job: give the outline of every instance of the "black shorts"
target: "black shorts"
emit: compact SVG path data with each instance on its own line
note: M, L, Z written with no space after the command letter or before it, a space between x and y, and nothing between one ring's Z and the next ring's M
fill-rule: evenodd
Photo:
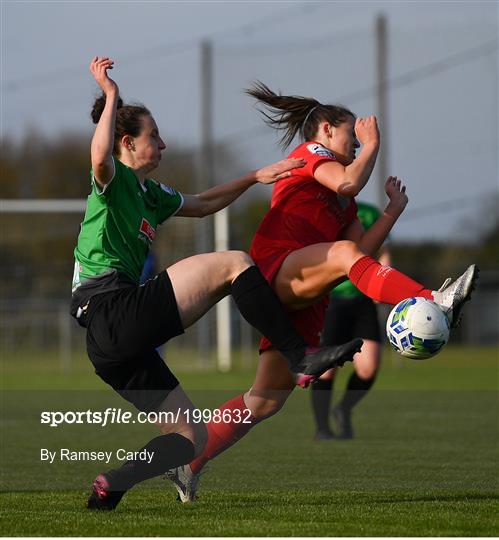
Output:
M376 306L372 300L363 295L351 298L346 298L331 296L329 305L326 314L325 325L321 341L324 346L338 345L347 342L356 337L374 341L381 342L381 335Z
M89 306L89 320L84 322L87 329L87 351L97 374L123 397L142 411L154 411L179 383L155 349L173 337L184 333L172 285L167 272L164 271L140 286L133 285L108 292L91 298ZM93 301L97 307L91 310Z

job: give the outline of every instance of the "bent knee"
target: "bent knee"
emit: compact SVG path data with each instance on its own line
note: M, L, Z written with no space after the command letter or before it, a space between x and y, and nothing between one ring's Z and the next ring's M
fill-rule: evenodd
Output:
M348 240L341 240L333 243L330 248L328 254L328 259L334 262L334 264L338 265L338 263L345 269L349 270L352 265L359 256L359 255L363 255L358 246L355 242Z
M233 250L226 253L229 258L229 263L228 265L230 277L231 282L235 280L239 275L250 267L256 265L250 255L245 252Z

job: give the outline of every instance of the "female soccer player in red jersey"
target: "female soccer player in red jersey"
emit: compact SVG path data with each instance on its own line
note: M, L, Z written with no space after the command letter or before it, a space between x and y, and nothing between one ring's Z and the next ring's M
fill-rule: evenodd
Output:
M376 253L407 204L405 189L397 177L389 177L384 185L389 202L381 216L365 233L356 217L357 209L354 198L365 186L374 167L380 143L376 117L359 118L342 106L320 104L316 99L278 95L260 82L247 92L268 110L264 114L268 124L284 132L282 143L287 147L299 132L304 141L289 154L289 158L303 158L307 164L275 184L270 208L254 236L250 253L264 275L288 309L296 328L309 343L318 344L323 325L328 292L347 276L362 293L377 301L394 304L408 297L421 296L434 300L447 314L452 326L458 325L464 301L468 301L478 275L476 267L472 266L451 285L440 291L432 291L389 266L383 266L370 256ZM278 412L295 386L282 356L268 339L263 338L260 344L260 359L254 383L248 391L217 408L223 411L251 410L251 424L209 422L208 427L208 442L203 453L189 465L169 471L168 476L174 483L182 501L194 500L200 472L205 463L229 447L247 433L252 426ZM357 157L355 151L363 145Z
M196 195L184 195L149 178L149 173L157 167L166 146L149 111L143 106L122 105L117 85L107 74L113 66L113 60L95 57L89 68L104 94L94 104L92 119L97 124L91 145L92 189L76 246L71 313L87 331L87 351L98 375L121 395L142 411L172 412L176 422L161 423L162 435L151 440L141 449L153 456L150 461L130 460L119 468L100 474L94 482L88 508L111 511L116 506L125 492L139 482L161 474L173 467L188 463L203 450L207 437L205 425L190 421L194 406L157 352L157 347L183 332L222 298L231 293L243 316L273 342L287 360L291 378L298 384L305 384L333 366L341 365L360 349L361 339L336 347L310 349L294 327L275 293L247 254L235 251L201 254L176 263L139 286L139 280L157 226L173 216L200 217L211 214L225 207L256 183L271 183L290 176L290 169L304 165L302 158L287 159Z

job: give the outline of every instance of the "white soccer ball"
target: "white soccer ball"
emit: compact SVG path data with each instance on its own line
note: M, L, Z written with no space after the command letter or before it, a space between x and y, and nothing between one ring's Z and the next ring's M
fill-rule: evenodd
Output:
M449 337L449 322L447 317L437 304L425 298L419 297L414 297L403 300L393 308L387 319L386 330L389 341L393 348L402 356L414 359L426 359L439 353L447 342Z

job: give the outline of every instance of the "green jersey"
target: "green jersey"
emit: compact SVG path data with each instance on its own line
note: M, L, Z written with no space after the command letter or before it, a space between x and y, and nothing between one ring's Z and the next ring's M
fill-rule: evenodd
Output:
M114 158L115 174L105 188L100 188L91 174L92 182L92 190L87 201L87 207L75 250L75 270L73 280L73 290L77 289L83 280L96 277L112 270L124 275L138 284L143 267L158 225L177 213L183 205L183 196L172 188L150 179L141 184L133 170Z
M364 229L367 230L377 221L381 214L377 207L367 203L357 202L358 209L357 216ZM353 284L349 279L336 287L331 291L331 295L336 297L351 298L361 296L362 294Z

